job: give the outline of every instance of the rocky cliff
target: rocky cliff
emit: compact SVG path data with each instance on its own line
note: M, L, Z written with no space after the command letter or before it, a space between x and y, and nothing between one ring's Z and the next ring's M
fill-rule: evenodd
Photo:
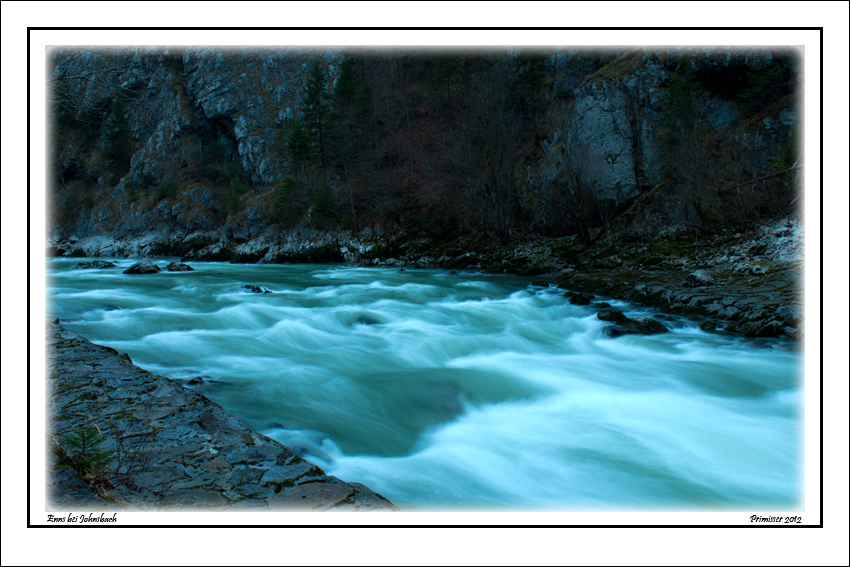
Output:
M293 154L285 139L293 120L306 116L305 100L312 65L319 60L325 71L329 93L340 80L344 52L276 48L229 49L197 47L180 50L165 48L57 50L52 54L51 89L56 112L50 151L53 159L48 246L60 254L107 255L195 254L202 259L208 246L231 251L215 258L239 257L238 246L261 238L266 253L252 255L253 261L277 261L267 250L308 234L307 245L325 247L327 238L311 241L316 229L350 229L339 214L317 228L315 193L284 222L274 212L282 181L294 171ZM474 207L504 206L500 227L480 221L482 229L575 233L576 211L598 226L601 210L620 212L655 189L653 212L662 214L664 225L703 223L722 222L725 210L712 217L712 206L692 203L701 190L719 193L729 185L770 172L798 120L791 82L798 79L794 53L765 50L646 50L593 53L567 49L535 52L537 68L527 71L517 53L499 55L513 75L518 122L512 132L523 145L505 189L484 188L490 198ZM473 175L482 174L481 183L468 182L467 193L428 193L428 168L439 170L442 179L453 179L457 169L432 167L420 153L457 160L448 149L459 144L444 131L445 144L436 148L421 130L440 130L446 115L455 137L457 117L440 105L440 88L427 89L434 61L411 61L399 108L384 100L384 111L403 109L395 122L373 110L377 138L369 180L385 171L397 180L388 190L394 197L367 211L350 204L359 228L404 226L416 230L416 214L435 199L448 201L428 209L429 216L472 205L482 196L479 186L498 183L484 171L494 162L472 162ZM358 183L343 161L314 170L311 183L329 186L338 209L344 210L348 183ZM484 73L461 60L461 71L449 76L448 103L460 108L464 82ZM687 119L699 122L701 141L692 147L675 137L675 124ZM713 160L704 173L676 175L671 158L695 167L700 152ZM378 70L357 79L378 88ZM396 88L392 73L381 68L387 89ZM681 100L683 88L698 85L684 106ZM670 151L671 144L689 151L675 157ZM410 155L393 155L394 150L408 146ZM756 215L770 207L760 202L753 211ZM396 177L410 165L410 179ZM385 141L402 135L397 148ZM498 194L486 191L506 191L503 206ZM779 202L772 214L784 212ZM478 125L465 120L466 130Z

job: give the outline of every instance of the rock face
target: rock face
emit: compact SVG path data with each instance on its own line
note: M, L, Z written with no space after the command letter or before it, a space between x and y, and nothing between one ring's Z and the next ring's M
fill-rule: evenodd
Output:
M680 59L686 55L695 74L703 78L708 89L702 102L704 118L717 134L736 128L734 138L744 149L741 153L748 169L757 168L768 160L796 122L796 112L791 103L776 109L767 120L747 122L744 101L731 92L732 86L749 72L756 73L770 63L775 55L765 49L729 50L708 48L664 49L649 48L610 53L611 61L591 74L562 82L564 90L576 101L554 125L554 132L539 144L543 153L539 169L528 171L527 180L531 189L569 186L569 171L579 171L597 198L622 207L662 183L664 144L659 126L663 114L670 109L669 81L680 68ZM566 53L553 56L552 66L556 76L563 77L558 68L580 68L588 64L580 52Z
M116 265L112 262L97 260L99 261L87 262L83 262L76 265L73 269L102 269L116 267Z
M123 272L125 274L146 274L159 273L162 269L149 259L145 259L135 264Z
M321 58L328 66L329 75L334 78L343 55L338 50L304 49L300 48L242 49L192 47L181 50L154 47L121 49L91 47L87 49L60 49L54 52L54 77L97 76L97 82L66 80L62 82L68 97L84 108L106 108L117 91L133 100L121 110L134 146L129 172L120 179L110 172L83 171L78 147L63 148L60 156L65 176L90 176L99 188L111 187L115 205L81 212L71 226L53 226L54 230L73 238L110 234L116 237L149 235L156 240L182 238L191 233L222 229L223 221L217 216L226 197L221 187L193 187L154 205L143 205L141 197L156 193L157 188L185 167L188 157L197 158L203 150L200 138L216 140L226 158L236 158L253 186L268 190L280 179L287 164L276 151L276 139L300 104L301 94L309 73L309 62ZM257 235L263 231L265 218L259 206L250 205L235 223ZM104 137L98 144L105 148L109 142Z
M167 378L156 376L133 365L128 358L107 347L96 345L58 325L47 322L48 369L47 386L51 424L48 439L48 506L52 509L99 510L188 508L230 510L390 511L398 508L362 484L344 482L327 474L275 440L253 432L213 402ZM103 437L98 449L108 452L107 467L96 475L83 475L54 465L72 462L78 450L67 444L65 436L96 425Z
M323 60L331 79L337 78L344 55L339 49L189 47L181 50L148 47L119 49L94 47L85 49L59 49L54 52L53 77L97 76L98 82L65 80L68 96L87 109L109 108L117 90L130 96L123 115L132 143L129 170L124 177L88 166L79 145L61 148L58 158L64 177L90 178L99 191L110 196L102 206L78 209L76 218L49 226L48 247L57 254L94 253L104 256L185 255L194 251L198 259L274 262L277 256L303 252L286 246L287 234L276 240L264 233L276 230L268 210L276 183L280 182L288 166L286 154L278 151L280 134L303 109L302 97L312 61ZM541 137L533 161L540 166L528 169L526 182L530 192L563 185L566 169L581 162L595 197L624 206L662 181L662 142L658 129L659 116L667 108L669 83L683 54L691 55L696 73L710 73L713 85L732 75L742 76L771 61L771 50L651 49L615 52L593 58L580 51L558 48L544 66L553 86L575 103L563 110L563 123ZM733 94L712 91L706 103L706 119L717 132L740 125L736 140L745 148L746 167L764 167L798 119L792 103L772 109L769 116L749 123L740 98ZM218 144L225 158L236 160L253 188L253 196L238 213L224 214L228 190L209 181L182 185L178 192L154 203L148 202L160 186L201 156L208 141ZM105 149L108 144L105 127L95 145Z

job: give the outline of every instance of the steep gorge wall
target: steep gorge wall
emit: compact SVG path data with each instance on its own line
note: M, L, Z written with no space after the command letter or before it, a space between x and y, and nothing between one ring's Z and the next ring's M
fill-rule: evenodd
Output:
M108 109L110 100L128 101L122 106L134 147L128 173L119 179L104 169L96 151L86 152L70 143L51 156L64 171L73 163L102 190L112 187L90 210L80 210L70 222L55 221L49 228L48 243L69 242L95 237L138 237L148 234L155 240L181 240L191 233L219 230L233 232L218 215L222 199L221 188L201 185L188 188L178 196L160 201L150 209L140 207L137 197L152 193L166 180L184 177L190 158L198 159L205 139L220 142L226 158L237 158L253 185L262 191L279 178L286 164L274 149L278 127L291 117L300 100L310 58L323 57L333 70L339 55L333 52L319 53L293 49L256 50L236 49L189 48L182 52L155 48L118 50L94 49L86 50L59 50L52 55L57 62L53 77L65 76L75 104L96 109ZM99 133L96 149L106 150L106 131ZM243 219L256 220L259 209L249 207ZM60 209L62 196L57 193L53 209ZM151 252L143 247L138 252Z
M79 207L69 217L56 215L48 226L48 246L66 255L121 255L188 254L215 259L215 250L251 247L242 257L275 262L274 248L326 247L335 237L320 234L306 225L290 231L279 231L268 216L271 191L287 169L286 155L277 147L281 129L300 112L311 61L322 58L333 79L344 54L335 50L311 51L294 48L229 49L194 47L181 51L165 48L57 50L53 78L62 76L73 100L100 113L101 126L93 146L84 149L72 142L53 150L60 171L86 178L98 188L91 208ZM576 50L555 50L545 65L551 84L548 101L569 100L564 127L537 141L541 157L529 166L528 183L532 190L556 190L564 169L571 164L562 155L576 139L582 144L595 197L625 206L664 181L664 144L657 126L669 100L666 86L677 69L680 50L615 52L588 64L588 55ZM762 170L798 120L792 99L759 114L746 107L723 82L748 68L764 68L773 58L767 50L690 50L694 69L709 86L705 117L717 132L732 130L751 171ZM199 161L205 142L218 141L226 159L236 159L253 186L242 212L223 214L227 189L210 183L181 183L177 193L145 206L141 197L153 195L164 182L189 178L190 163ZM127 171L120 178L108 168L108 116L115 111L114 100L127 101L121 108L133 141ZM62 208L62 191L56 191L49 214Z

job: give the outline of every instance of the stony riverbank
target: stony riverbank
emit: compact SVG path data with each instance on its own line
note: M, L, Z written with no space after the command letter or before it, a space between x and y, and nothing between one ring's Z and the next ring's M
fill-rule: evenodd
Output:
M636 242L630 246L610 247L579 259L576 265L560 272L555 280L559 285L568 289L625 299L659 308L663 311L690 315L704 320L703 329L739 333L749 337L778 337L801 341L804 330L803 280L804 272L802 231L796 222L788 219L763 224L748 234L728 232L701 240L673 236L645 245Z
M165 377L154 375L132 364L129 356L89 341L52 321L46 323L47 346L46 391L48 401L47 464L47 501L49 510L159 510L177 508L228 510L388 511L397 509L389 501L360 483L348 483L327 474L278 442L250 430L209 399ZM85 448L73 445L86 430L97 442Z
M574 237L551 239L530 236L520 244L502 246L491 239L479 238L459 244L441 244L413 239L387 248L394 255L389 260L371 260L374 265L430 267L464 270L479 270L495 273L508 272L531 276L569 290L633 301L674 313L692 316L700 320L703 330L737 333L750 337L772 337L801 340L803 335L803 279L804 273L803 232L798 222L791 217L763 222L747 232L727 231L700 238L691 232L671 230L650 239L615 231L586 247Z

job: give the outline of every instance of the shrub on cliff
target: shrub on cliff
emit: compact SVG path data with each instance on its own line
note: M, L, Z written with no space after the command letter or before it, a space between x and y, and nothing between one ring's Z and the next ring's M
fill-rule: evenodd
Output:
M159 186L156 200L160 201L165 198L169 198L172 199L176 198L177 190L177 184L172 181L166 181Z

